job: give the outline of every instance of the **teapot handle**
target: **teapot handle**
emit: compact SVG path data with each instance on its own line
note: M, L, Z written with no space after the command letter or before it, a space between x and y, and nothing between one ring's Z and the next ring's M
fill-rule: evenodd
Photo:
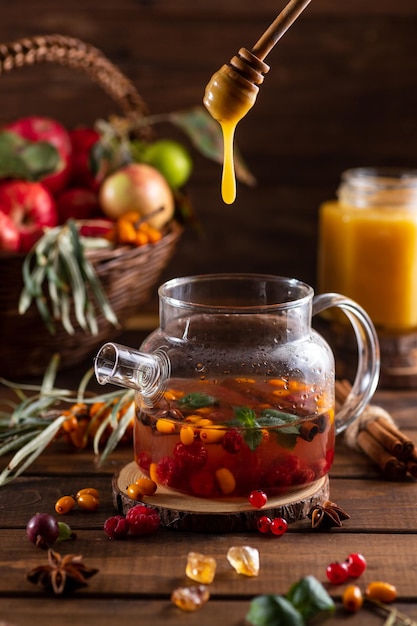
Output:
M336 293L317 294L313 299L313 316L330 307L336 307L342 309L352 325L356 338L358 350L358 362L356 374L351 391L340 409L336 412L335 419L336 434L341 432L359 416L372 397L378 384L380 368L380 354L378 337L374 326L369 316L363 308L351 299Z

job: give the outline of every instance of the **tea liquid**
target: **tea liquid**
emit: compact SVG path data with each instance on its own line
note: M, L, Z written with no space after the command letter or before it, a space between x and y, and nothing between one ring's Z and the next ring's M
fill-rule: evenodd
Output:
M138 411L135 427L135 459L140 468L158 483L196 497L219 498L247 497L252 490L261 489L269 495L283 494L304 487L328 473L334 456L334 418L333 399L324 391L306 383L276 379L265 380L232 377L218 380L171 379L162 399L153 409L142 408Z

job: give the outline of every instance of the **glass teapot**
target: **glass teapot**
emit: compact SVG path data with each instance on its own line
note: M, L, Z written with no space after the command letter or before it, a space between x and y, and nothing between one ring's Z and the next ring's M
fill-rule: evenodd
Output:
M315 294L310 286L295 279L258 274L218 274L173 279L159 287L160 327L147 337L140 351L109 342L99 350L95 360L96 377L100 384L110 383L136 389L137 411L134 434L135 459L140 471L159 484L195 497L214 498L246 497L257 488L269 495L281 495L310 486L328 473L334 457L335 436L359 415L374 393L379 376L379 353L377 335L368 314L353 301L339 294ZM358 368L351 392L341 409L335 412L335 367L333 354L328 344L311 326L312 316L330 307L340 307L353 325L358 345Z

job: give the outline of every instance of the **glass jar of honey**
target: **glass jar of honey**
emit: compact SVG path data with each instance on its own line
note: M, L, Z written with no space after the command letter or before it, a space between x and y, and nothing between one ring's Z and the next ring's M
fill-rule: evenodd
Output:
M417 332L417 170L409 170L386 168L356 168L343 172L336 200L326 202L319 208L318 291L343 293L356 301L366 310L379 332L399 334Z

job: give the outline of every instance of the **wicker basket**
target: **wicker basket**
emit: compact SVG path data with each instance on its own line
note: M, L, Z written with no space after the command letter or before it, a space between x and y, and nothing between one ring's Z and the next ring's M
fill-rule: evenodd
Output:
M113 325L97 312L99 331L96 336L84 332L74 321L75 333L70 335L57 323L56 334L49 334L34 304L24 316L18 313L19 296L23 286L22 275L23 255L11 255L3 253L0 257L0 375L9 379L41 375L54 353L61 353L61 368L67 368L82 362L99 345L117 332ZM144 102L131 82L97 49L77 39L59 35L54 35L20 40L13 43L0 45L0 73L21 67L46 62L55 62L84 72L116 101L125 118L143 117L147 112ZM136 248L121 246L111 249L91 251L87 254L103 286L109 301L121 325L148 300L151 291L174 252L183 228L173 221L159 242Z

